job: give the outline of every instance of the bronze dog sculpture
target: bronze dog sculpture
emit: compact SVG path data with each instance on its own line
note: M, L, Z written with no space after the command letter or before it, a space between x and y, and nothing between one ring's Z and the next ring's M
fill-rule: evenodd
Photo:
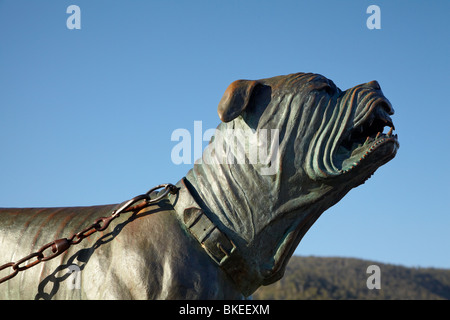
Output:
M254 81L238 79L229 86L219 104L218 111L222 121L203 156L177 185L178 192L167 196L157 203L117 219L104 231L95 233L52 260L43 262L0 284L0 299L235 299L249 296L260 286L275 282L282 277L287 263L303 236L323 212L336 203L351 189L363 183L381 166L393 158L399 146L390 115L394 112L390 103L384 96L377 82L373 81L342 91L330 80L320 75L308 73L299 73ZM89 207L25 209L0 209L0 264L20 259L49 241L69 235L84 228L97 218L110 215L115 205ZM254 155L255 150L267 155L264 161ZM77 274L77 285L73 283L72 271ZM391 129L383 134L384 127Z

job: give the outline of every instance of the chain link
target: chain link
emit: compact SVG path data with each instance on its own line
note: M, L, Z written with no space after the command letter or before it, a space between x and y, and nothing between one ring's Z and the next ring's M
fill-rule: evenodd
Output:
M110 216L96 219L93 224L81 231L72 235L71 237L67 238L58 239L48 243L35 252L30 254L15 262L10 262L0 266L0 271L9 268L13 271L8 275L0 279L0 284L16 276L19 272L33 267L43 261L47 261L53 259L67 250L73 245L79 244L82 240L99 231L104 231L114 219L118 218L122 213L129 212L135 212L153 203L155 203L166 197L168 193L175 194L178 192L179 188L171 184L162 184L151 189L144 194L135 197L120 204L117 209L114 210ZM151 193L161 188L165 189L155 198L151 200ZM28 260L32 259L35 258L34 261L28 262ZM47 256L43 253L47 250ZM19 265L26 263L27 261L28 263L22 266ZM49 251L51 248L51 254Z

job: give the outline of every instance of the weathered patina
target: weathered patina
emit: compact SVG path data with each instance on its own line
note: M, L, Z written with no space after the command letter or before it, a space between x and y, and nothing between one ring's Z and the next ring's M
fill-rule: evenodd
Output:
M119 217L103 232L94 234L56 258L19 273L16 277L0 285L0 299L66 299L70 298L101 299L231 299L248 296L260 286L272 283L282 277L287 263L304 234L325 210L336 203L351 189L363 183L381 166L393 158L399 146L391 118L394 111L375 80L341 92L331 80L316 74L299 73L253 81L240 79L229 86L219 104L218 111L222 121L203 156L177 185L181 191L128 217ZM108 216L115 205L74 208L0 209L0 263L19 259L48 242L78 231L99 217ZM271 161L254 161L252 143L262 145ZM74 265L79 269L80 288L66 285ZM260 135L266 129L271 138L260 141ZM242 161L229 161L234 158Z

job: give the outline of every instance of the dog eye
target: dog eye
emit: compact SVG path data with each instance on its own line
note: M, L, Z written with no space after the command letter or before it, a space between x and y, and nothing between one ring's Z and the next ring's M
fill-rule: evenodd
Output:
M334 89L327 83L322 82L318 83L315 83L314 86L313 90L320 91L324 91L330 95L334 94Z
M327 85L326 85L324 89L328 94L332 95L334 92L333 88L331 86Z
M325 91L326 93L330 95L334 94L334 90L333 89L330 85L326 84L324 84L320 89L321 91Z

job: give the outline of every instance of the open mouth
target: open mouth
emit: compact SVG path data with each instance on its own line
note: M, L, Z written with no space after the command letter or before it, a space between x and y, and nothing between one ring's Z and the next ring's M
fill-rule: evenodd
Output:
M379 103L371 109L368 113L349 130L345 133L341 139L341 143L336 153L336 163L341 166L340 173L346 173L356 168L369 157L373 154L378 154L377 158L381 159L390 158L394 156L399 146L397 134L392 134L395 129L391 117L393 110L385 103Z

